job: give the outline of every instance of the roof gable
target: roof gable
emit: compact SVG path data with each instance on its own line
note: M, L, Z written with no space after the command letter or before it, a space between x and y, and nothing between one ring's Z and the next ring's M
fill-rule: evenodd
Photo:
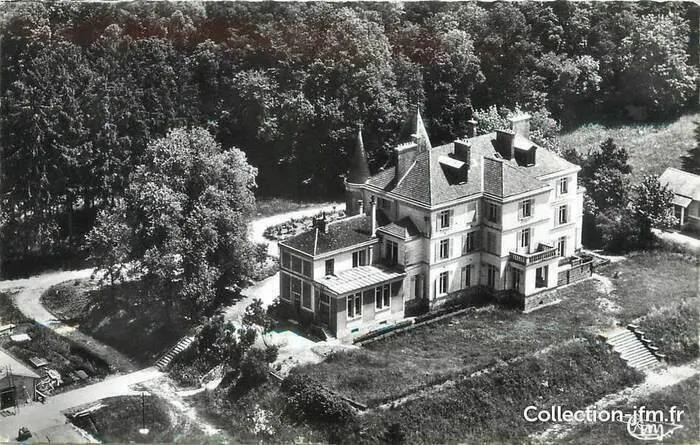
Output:
M8 369L9 369L12 374L36 378L40 378L40 376L35 372L21 362L4 350L0 348L0 377L4 377L4 375Z
M665 170L659 178L660 183L667 186L672 190L674 194L681 195L691 198L696 201L700 201L700 176L671 167Z

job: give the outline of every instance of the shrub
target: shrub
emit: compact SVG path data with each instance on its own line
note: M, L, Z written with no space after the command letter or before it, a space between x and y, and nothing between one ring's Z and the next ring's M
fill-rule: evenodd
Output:
M282 383L282 391L286 394L287 412L294 418L301 421L314 422L329 424L347 424L355 418L355 413L352 407L338 395L329 391L310 377L293 373L288 376Z
M266 382L269 376L269 364L275 361L277 357L278 350L276 346L269 346L264 349L250 349L242 361L240 367L240 375L234 390L238 393L249 390Z
M196 365L179 362L171 365L168 371L169 376L179 385L187 387L198 387L200 384L200 380L203 374L200 371Z

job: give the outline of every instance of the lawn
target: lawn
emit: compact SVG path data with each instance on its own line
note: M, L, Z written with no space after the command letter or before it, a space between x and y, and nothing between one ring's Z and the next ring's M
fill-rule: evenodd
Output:
M645 124L608 127L598 124L588 124L559 137L559 145L563 150L572 148L583 154L587 154L591 150L597 149L606 138L613 138L617 145L627 149L630 155L630 164L633 168L632 175L634 181L638 181L645 174L659 175L668 167L681 167L681 157L696 145L694 134L696 123L700 121L700 114L691 114L682 117L673 122L660 124Z
M619 316L622 323L628 323L648 314L653 308L672 307L687 299L697 305L698 301L698 285L697 278L700 271L700 264L697 258L691 256L659 250L650 252L637 252L630 254L626 260L601 267L597 272L610 278L612 283L615 287L614 300L621 308Z
M143 366L150 366L164 350L170 347L186 334L194 324L192 320L182 317L176 307L170 308L165 307L161 299L149 298L144 292L139 282L129 282L97 288L97 283L87 280L72 280L50 287L42 297L42 303L58 318L65 321L76 322L81 331L116 349Z
M527 314L518 311L491 306L475 310L372 343L358 350L334 354L320 364L301 367L297 371L311 376L328 387L354 399L372 406L392 400L421 388L447 380L457 375L465 375L515 357L528 355L552 344L566 341L587 332L593 333L609 324L610 320L603 312L589 310L600 290L597 282L589 280L559 290L564 300L560 305L552 306Z
M99 402L105 406L88 415L75 418L71 418L72 423L86 431L104 443L207 443L207 436L188 419L171 409L167 402L159 397L148 395L143 398L139 396L123 396L104 399ZM150 431L144 435L139 432L143 425ZM73 410L69 415L73 414L80 410Z
M358 350L333 354L322 363L300 367L296 370L312 377L329 388L372 407L460 375L465 375L515 357L528 355L550 345L560 343L586 333L595 334L630 322L649 312L652 308L675 307L683 300L697 301L695 275L697 268L696 260L677 254L659 251L642 254L633 254L628 259L602 268L598 272L610 278L616 290L608 295L604 285L596 280L587 280L558 290L562 303L525 314L499 307L477 309L433 324L422 326L368 345ZM687 334L672 332L667 342Z
M387 425L398 424L405 435L408 443L526 443L529 435L544 430L548 423L528 423L523 416L524 408L534 405L542 410L557 404L572 409L584 407L609 393L640 382L643 378L638 372L627 367L619 356L610 352L606 345L601 344L590 336L581 341L568 343L546 353L460 382L446 389L406 403L394 409L378 410L361 417L361 426L367 436L381 436Z
M649 395L643 400L618 404L608 410L618 409L626 413L632 413L636 407L644 406L651 410L664 410L667 414L673 405L684 412L680 420L682 428L677 430L669 437L664 439L663 443L696 443L700 436L699 417L700 411L699 407L700 399L700 379L695 376L663 390ZM640 440L631 437L628 433L626 424L618 423L596 423L577 426L563 442L580 445L587 444L613 443L618 444L639 444Z

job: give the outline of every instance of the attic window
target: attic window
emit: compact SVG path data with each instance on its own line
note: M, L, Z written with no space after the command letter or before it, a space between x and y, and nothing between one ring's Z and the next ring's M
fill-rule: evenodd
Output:
M464 183L467 178L466 178L470 163L456 159L449 156L440 156L438 160L447 178L450 183Z

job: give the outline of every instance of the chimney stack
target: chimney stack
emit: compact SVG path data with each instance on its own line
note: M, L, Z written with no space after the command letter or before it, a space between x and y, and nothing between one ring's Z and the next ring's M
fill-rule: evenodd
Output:
M505 130L497 130L496 147L497 152L505 159L509 160L514 157L514 145L515 133L511 131Z
M514 133L529 139L530 127L530 123L531 115L525 113L521 113L508 119L511 123L511 128Z
M371 236L374 237L376 236L377 223L376 214L376 198L372 195L371 202Z
M467 138L471 138L476 137L477 133L477 126L478 124L476 120L472 118L472 119L468 120L467 123Z
M398 181L403 177L413 163L416 157L419 145L414 142L402 144L395 148L396 164L395 168L396 168L395 180Z
M467 164L467 169L470 162L470 158L471 144L467 141L459 140L454 141L454 158Z
M328 233L328 222L326 218L325 212L323 212L321 216L313 218L313 227L324 233Z

